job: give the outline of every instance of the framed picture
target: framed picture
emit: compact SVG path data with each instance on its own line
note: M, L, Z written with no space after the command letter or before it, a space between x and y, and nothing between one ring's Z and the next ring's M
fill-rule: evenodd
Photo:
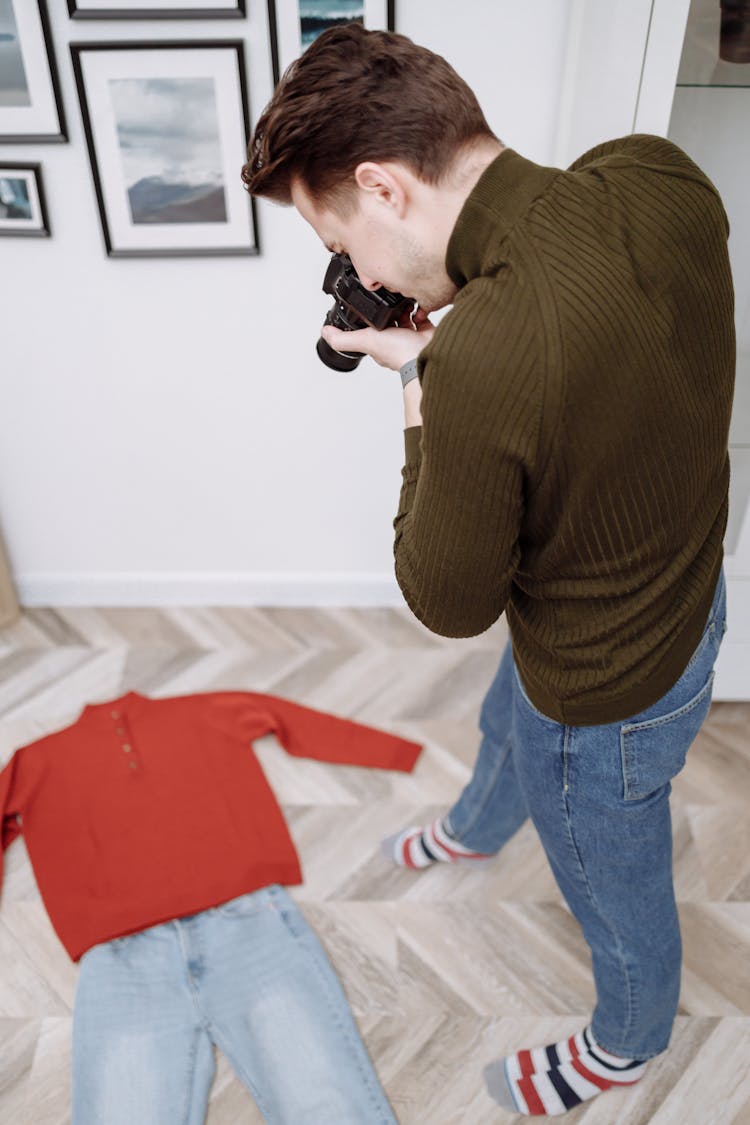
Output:
M332 26L354 21L362 23L369 29L395 30L395 0L268 0L272 63L274 83L278 83L280 76L291 62L323 31Z
M69 15L74 19L133 19L244 18L246 14L246 0L68 0Z
M45 4L45 0L0 0L0 143L67 141L64 117Z
M241 184L240 171L246 157L249 117L242 41L182 41L73 43L71 53L106 249L111 257L257 254L254 204Z
M41 177L41 168L40 164L0 163L0 235L48 236L50 232L47 216Z

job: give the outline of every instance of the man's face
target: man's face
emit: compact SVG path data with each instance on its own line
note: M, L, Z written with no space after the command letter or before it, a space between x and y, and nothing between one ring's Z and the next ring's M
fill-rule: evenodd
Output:
M417 300L421 308L428 313L452 302L456 289L446 273L443 248L431 247L421 233L418 217L399 217L373 194L354 189L357 204L342 215L332 209L318 207L300 182L296 180L292 186L292 201L297 210L312 227L330 252L348 254L362 284L370 290L381 286Z

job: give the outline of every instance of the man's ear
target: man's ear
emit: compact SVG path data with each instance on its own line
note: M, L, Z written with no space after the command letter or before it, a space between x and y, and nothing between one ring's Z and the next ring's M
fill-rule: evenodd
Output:
M356 167L354 175L357 186L370 200L390 208L398 218L403 217L408 199L406 178L402 173L402 169L394 163L379 163L365 160Z

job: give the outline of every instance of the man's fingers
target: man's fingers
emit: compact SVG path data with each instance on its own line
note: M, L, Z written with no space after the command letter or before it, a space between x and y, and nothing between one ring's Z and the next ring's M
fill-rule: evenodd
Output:
M335 350L342 352L361 352L365 354L370 354L368 343L371 343L371 336L378 336L374 329L368 328L346 332L329 325L324 325L321 334L328 344Z
M413 329L389 328L380 332L370 327L346 333L327 324L322 330L322 336L333 349L340 352L356 352L371 356L379 365L398 371L404 363L416 357L421 349L428 341L422 330L415 333Z

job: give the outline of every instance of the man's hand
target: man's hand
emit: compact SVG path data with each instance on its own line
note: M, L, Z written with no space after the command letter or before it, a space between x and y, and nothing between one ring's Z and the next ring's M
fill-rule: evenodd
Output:
M397 371L408 361L415 358L430 341L436 327L429 321L427 313L418 308L408 326L390 328L380 331L370 327L355 331L345 332L328 325L323 326L321 334L328 344L337 351L346 352L359 352L371 356L379 365Z

